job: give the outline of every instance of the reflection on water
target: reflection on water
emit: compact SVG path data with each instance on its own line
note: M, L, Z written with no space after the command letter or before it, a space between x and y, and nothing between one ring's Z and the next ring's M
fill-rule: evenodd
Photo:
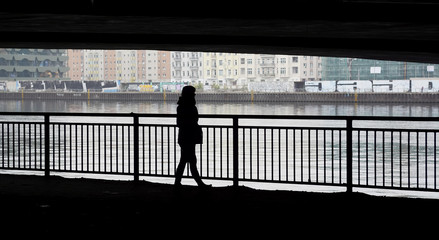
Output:
M307 103L300 102L282 103L209 103L203 102L197 103L198 109L200 114L216 114L271 115L322 115L345 116L399 116L422 117L439 117L439 108L437 104L425 104L377 103ZM54 112L111 113L128 113L132 112L139 113L175 113L177 105L175 102L165 102L159 101L155 102L125 101L82 101L38 100L28 100L22 101L18 100L4 100L0 106L0 111L9 112Z

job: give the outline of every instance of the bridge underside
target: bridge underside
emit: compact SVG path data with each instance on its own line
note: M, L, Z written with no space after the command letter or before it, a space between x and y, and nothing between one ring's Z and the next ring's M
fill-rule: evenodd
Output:
M0 12L0 47L56 48L119 49L157 49L170 50L269 53L326 56L337 56L439 63L439 49L437 45L439 38L439 20L436 16L439 5L431 0L369 0L365 1L353 0L301 0L291 3L279 1L261 4L253 4L237 5L231 1L223 1L219 4L205 4L195 5L184 2L172 3L166 2L146 3L129 0L121 1L112 0L62 1L49 0L31 3L19 1L3 2Z

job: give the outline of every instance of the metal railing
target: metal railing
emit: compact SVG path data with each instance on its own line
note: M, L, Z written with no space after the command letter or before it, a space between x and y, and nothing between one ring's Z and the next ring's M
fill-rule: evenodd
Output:
M241 181L248 181L339 186L346 187L349 193L355 187L379 188L409 190L438 191L437 137L439 129L439 118L314 116L219 115L200 115L204 136L203 144L197 146L198 167L202 178L233 181L234 186ZM177 141L178 129L175 124L175 114L96 114L74 113L16 113L2 112L0 118L0 169L11 170L15 169L43 171L47 177L52 172L71 172L132 175L137 182L141 176L173 177L180 157L180 151Z

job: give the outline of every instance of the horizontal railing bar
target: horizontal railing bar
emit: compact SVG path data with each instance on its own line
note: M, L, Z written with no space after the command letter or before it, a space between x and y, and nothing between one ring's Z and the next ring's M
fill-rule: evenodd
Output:
M35 121L29 122L25 121L27 122L22 121L24 122L16 121L0 121L0 124L36 124L43 125L44 123L43 121L39 122L33 122Z
M398 117L376 116L342 116L320 115L220 115L204 114L200 114L199 118L227 118L250 119L300 119L323 120L359 120L382 121L439 121L439 117Z
M177 127L177 125L175 124L139 124L139 126L150 127Z
M45 115L54 116L88 116L109 117L129 117L133 115L129 113L75 113L55 112L0 112L0 115L11 115L18 116L22 115L39 116L47 116ZM167 114L159 114L162 115L169 115Z
M205 128L227 128L231 129L234 127L231 125L200 125L200 127Z
M88 126L133 126L133 124L131 123L92 123L74 122L50 122L51 125L71 125Z
M272 129L309 130L346 130L346 127L299 127L277 126L269 126L241 125L237 128L244 129ZM352 128L353 131L375 131L398 132L439 132L439 129L418 129L396 128L392 129L386 128ZM73 122L52 122L49 124L60 125L67 125L100 126L132 126L132 123L95 123ZM37 124L41 125L45 122L28 122L6 121L1 121L0 124ZM163 127L177 127L177 124L142 124L144 123L138 125L140 126ZM206 128L232 128L232 125L200 125L201 127Z
M279 129L302 130L346 130L346 127L299 127L277 126L257 126L251 125L252 126L242 125L237 128L244 129ZM352 128L353 131L374 131L397 132L439 132L439 129L418 129L396 128L392 129L386 128ZM49 124L60 125L67 125L100 126L132 126L132 123L95 123L73 122L52 122ZM0 124L37 124L41 125L45 122L31 122L1 121ZM177 124L139 124L139 126L164 127L177 127ZM206 128L232 128L232 125L200 125L201 127Z
M308 130L346 130L346 127L299 127L277 126L253 126L241 125L237 128L254 129L285 129ZM439 129L429 129L425 128L421 129L397 128L352 128L353 131L374 131L397 132L439 132ZM73 122L52 122L49 124L62 125L68 125L101 126L132 126L132 123L95 123ZM138 126L161 127L177 127L177 124L156 124L142 123ZM12 122L5 121L1 121L0 124L37 124L41 125L45 122L18 122L14 121ZM232 125L200 125L201 127L208 128L232 128Z
M222 114L200 114L199 117L202 118L227 118L250 119L299 119L322 120L359 120L382 121L439 121L439 117L405 117L391 116L393 117L385 116L344 116L322 115L244 115ZM135 115L139 117L148 117L171 118L176 118L176 114L145 113L76 113L54 112L0 112L0 115L14 115L18 116L21 115L44 116L48 115L51 116L68 116L113 117L131 117Z
M351 130L356 131L378 131L383 132L381 131L388 132L439 132L439 129L402 129L401 128L397 129L376 128L375 128L354 128Z
M332 128L326 127L296 127L278 126L240 126L237 128L242 129L277 129L300 130L341 130L346 130L346 128L342 127L330 127Z

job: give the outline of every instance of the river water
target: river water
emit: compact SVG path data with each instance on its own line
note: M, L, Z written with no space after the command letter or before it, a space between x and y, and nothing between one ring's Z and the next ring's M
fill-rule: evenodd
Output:
M200 114L223 114L288 115L319 115L342 116L399 116L422 117L439 117L439 105L435 104L430 104L372 103L291 103L204 103L196 103ZM94 113L162 113L167 114L176 112L177 103L173 102L141 102L119 101L61 101L57 100L31 101L3 100L0 106L0 112L71 112Z
M227 114L250 115L309 115L344 116L393 116L416 117L439 117L439 106L436 104L398 104L388 103L384 104L342 103L221 103L217 104L213 103L197 103L198 110L200 114ZM51 101L47 100L25 101L9 100L11 101L2 101L0 108L0 112L60 112L83 113L152 113L175 114L177 105L175 102L141 102L119 101ZM279 184L245 183L251 187L269 189L283 189L305 191L344 191L344 188L311 186L293 186L290 184ZM359 189L359 191L367 192L372 194L405 196L412 197L426 197L439 198L439 194L402 191L376 190L369 190ZM439 124L435 123L425 123L414 122L412 123L405 123L405 128L407 127L415 129L422 128L429 124L428 128L438 128ZM265 120L256 120L248 125L268 125L272 122ZM211 181L215 185L220 184L230 185L230 183L222 183L218 181ZM185 184L194 184L190 179L185 179ZM172 179L164 179L164 183L172 183ZM280 129L275 138L282 137ZM319 124L324 127L328 121L324 121ZM32 118L24 116L22 120L28 120ZM174 124L175 119L167 119ZM3 121L9 117L2 117ZM304 125L308 121L302 121ZM371 135L369 141L374 137ZM292 124L289 121L286 125ZM102 174L97 177L102 178ZM335 126L340 123L334 123ZM372 126L377 123L371 123ZM63 174L68 177L69 174ZM393 128L390 124L388 127Z

